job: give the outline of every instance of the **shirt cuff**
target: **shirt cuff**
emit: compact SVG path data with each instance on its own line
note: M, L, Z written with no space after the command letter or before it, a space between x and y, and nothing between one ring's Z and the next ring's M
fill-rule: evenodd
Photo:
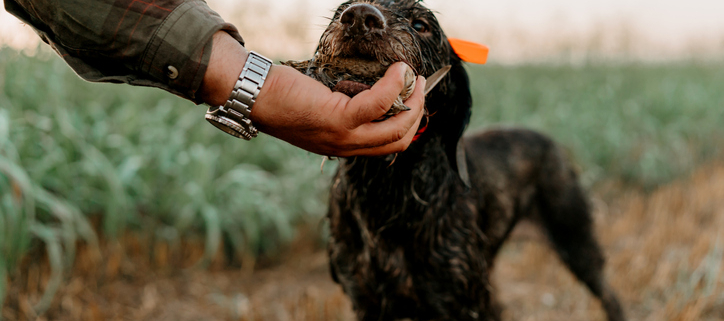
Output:
M140 69L141 73L146 74L163 84L166 90L200 104L200 98L196 96L200 87L210 59L212 44L212 35L221 29L227 32L244 46L244 41L234 26L225 22L217 13L213 11L202 1L187 1L177 7L163 22L156 31L142 57Z

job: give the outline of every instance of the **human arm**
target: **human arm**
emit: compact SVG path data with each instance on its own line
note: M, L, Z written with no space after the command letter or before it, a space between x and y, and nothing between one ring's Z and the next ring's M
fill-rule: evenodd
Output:
M49 44L66 63L83 79L94 82L127 83L133 85L157 87L198 103L203 103L198 94L211 55L212 37L218 30L224 30L238 42L244 43L234 26L225 22L201 0L159 0L151 2L128 0L4 0L6 10L33 28L43 41Z
M89 81L120 82L137 85L158 87L198 103L221 104L227 99L243 65L247 54L240 36L233 26L226 23L202 1L169 0L150 2L127 0L4 0L6 9L33 27L45 42L49 44L80 76ZM288 67L274 65L252 111L251 119L260 130L305 149L319 154L340 156L388 154L404 150L410 142L422 115L423 98L420 89L407 101L411 110L380 123L370 122L382 115L402 89L402 65L390 69L391 76L382 79L376 86L352 99L340 93L332 93L329 89ZM418 87L425 82L418 81Z
M363 92L352 98L340 93L335 93L321 84L291 68L277 65L273 66L252 110L251 119L260 130L309 151L325 155L343 156L364 155L383 155L402 151L410 144L422 117L424 78L420 77L417 82L417 89L406 103L412 109L382 122L371 122L385 114L399 94L403 86L403 75L406 67L402 62L392 66L386 75L371 89ZM214 45L210 62L200 93L203 100L213 105L223 105L231 92L248 54L245 49L223 32L218 32L214 37Z

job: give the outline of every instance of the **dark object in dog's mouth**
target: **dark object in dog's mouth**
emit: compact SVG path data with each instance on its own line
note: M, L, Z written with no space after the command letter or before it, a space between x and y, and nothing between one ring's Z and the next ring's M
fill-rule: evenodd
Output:
M342 93L352 98L358 94L363 91L371 88L373 86L366 84L350 80L340 80L332 89L333 91Z
M363 91L371 88L377 81L383 77L390 64L385 64L375 61L353 58L337 58L329 60L329 62L320 64L316 61L320 57L316 57L310 62L310 66L317 66L321 65L319 72L326 73L334 80L330 83L326 83L333 91L343 93L351 98ZM411 81L413 88L415 79L414 71L410 71L405 80L407 85ZM404 89L401 95L404 101L410 95Z

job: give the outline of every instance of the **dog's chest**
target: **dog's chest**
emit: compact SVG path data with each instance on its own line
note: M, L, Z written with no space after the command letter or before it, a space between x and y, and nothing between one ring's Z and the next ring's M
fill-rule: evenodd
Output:
M418 296L446 289L466 289L471 297L476 297L481 285L485 284L485 262L482 254L483 236L477 224L474 204L459 197L453 181L444 177L438 181L444 184L422 184L420 177L383 182L372 179L364 182L355 181L354 173L342 172L335 181L330 208L331 237L329 247L331 265L337 279L351 296L386 298L420 303Z

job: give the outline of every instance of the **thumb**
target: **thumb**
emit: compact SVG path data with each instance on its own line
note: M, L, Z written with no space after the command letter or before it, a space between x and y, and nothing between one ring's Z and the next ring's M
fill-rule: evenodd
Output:
M403 89L405 84L404 76L406 72L410 68L405 62L397 62L389 67L384 76L373 85L371 89L363 91L350 100L345 111L350 114L347 119L352 120L351 129L380 118L391 108L394 102L398 97Z

